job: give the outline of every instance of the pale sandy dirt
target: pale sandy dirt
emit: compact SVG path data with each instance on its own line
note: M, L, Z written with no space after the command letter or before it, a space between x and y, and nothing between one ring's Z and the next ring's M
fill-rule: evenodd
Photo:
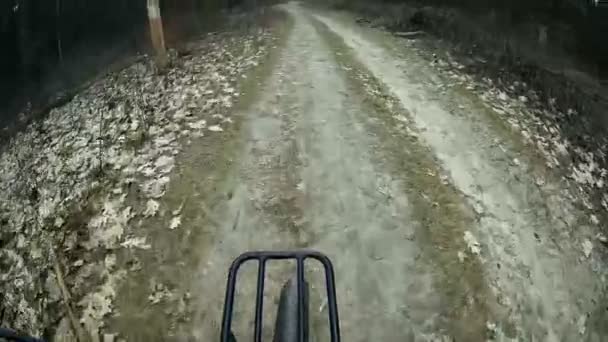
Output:
M408 200L399 183L381 166L375 164L373 156L376 140L366 129L364 120L367 114L346 85L346 79L310 20L296 12L294 26L272 76L264 86L263 95L247 112L247 121L243 131L246 141L232 199L223 205L225 226L219 229L208 258L202 265L200 284L202 320L196 335L202 340L217 340L226 270L232 259L245 250L311 248L325 252L333 259L336 266L343 335L348 341L401 341L406 337L438 331L436 315L440 304L434 292L430 273L423 264L416 261L420 250L412 239L416 223L411 219ZM323 305L321 284L314 271L311 311L314 316L313 333L323 336L325 311L319 312ZM237 308L236 336L240 340L250 339L253 300ZM271 273L266 302L273 304L283 280L289 276L289 268L283 267L278 276ZM246 269L241 281L239 299L253 298L255 291L255 271ZM271 336L275 306L267 305L265 330L267 340Z

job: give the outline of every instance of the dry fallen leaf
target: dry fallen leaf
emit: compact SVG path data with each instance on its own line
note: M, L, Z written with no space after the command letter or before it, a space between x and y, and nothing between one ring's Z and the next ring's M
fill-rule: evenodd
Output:
M176 216L174 217L173 217L170 223L169 229L173 230L178 228L181 224L181 218L180 216Z
M146 208L143 214L145 217L149 217L154 216L156 215L158 211L160 206L158 202L152 199L149 199L146 204Z

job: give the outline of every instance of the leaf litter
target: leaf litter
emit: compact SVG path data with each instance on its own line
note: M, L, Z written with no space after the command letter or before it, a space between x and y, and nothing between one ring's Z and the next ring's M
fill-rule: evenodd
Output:
M222 112L222 123L231 123L227 112L237 97L236 82L266 54L270 31L256 30L245 35L223 34L211 35L195 43L196 53L172 61L172 67L162 74L156 73L151 59L146 57L121 71L110 74L93 84L66 104L51 110L45 118L30 125L11 140L0 155L0 239L3 244L0 255L3 271L0 277L0 309L3 313L3 324L39 337L47 329L63 319L64 313L58 296L48 297L54 282L52 267L56 250L66 261L69 287L74 294L81 322L92 336L98 335L104 327L104 320L113 313L113 303L117 287L129 273L118 268L114 254L110 258L99 257L119 248L151 250L152 245L137 227L134 219L156 216L159 211L160 201L169 185L183 138L202 136L211 115ZM175 229L182 224L178 211L169 226ZM224 131L218 124L208 129L218 133ZM136 200L128 198L127 194L136 192ZM57 335L71 333L60 328Z
M434 63L434 67L445 73L452 82L445 85L447 87L462 86L476 94L488 107L514 131L520 134L525 144L531 147L543 157L545 166L565 175L563 181L567 189L565 193L573 202L577 202L590 211L589 223L602 229L601 222L608 217L608 190L606 186L608 179L608 163L606 152L608 145L608 137L597 133L589 113L573 108L559 106L556 98L545 96L522 81L506 81L500 78L481 77L463 67L454 57L446 56L447 60L440 64ZM588 246L584 233L577 237L580 246ZM411 47L421 54L427 54L424 47ZM537 185L542 188L547 183L542 179L538 179ZM514 166L519 166L522 162L516 158L511 161ZM589 248L583 247L580 251L587 255Z

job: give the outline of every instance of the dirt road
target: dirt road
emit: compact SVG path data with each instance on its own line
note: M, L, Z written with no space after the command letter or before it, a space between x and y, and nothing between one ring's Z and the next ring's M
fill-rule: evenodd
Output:
M64 248L66 277L85 326L94 335L105 333L124 340L218 341L227 270L232 260L246 250L311 248L326 253L335 264L343 341L603 341L608 334L606 300L606 240L600 230L603 216L586 208L585 193L540 151L547 146L531 144L528 134L505 114L507 95L496 91L500 100L480 94L457 73L446 73L416 51L416 45L378 30L358 26L352 16L290 3L278 9L289 18L262 15L271 29L249 30L246 37L209 35L167 75L155 75L142 64L126 70L147 86L132 95L110 96L83 118L77 105L66 121L90 126L85 139L70 131L57 134L67 147L52 153L71 156L70 167L83 165L78 147L87 149L91 175L97 175L95 196L84 197L80 215L66 214L70 221L54 220L55 229L70 236ZM239 279L234 327L238 341L252 340L256 266L248 265ZM319 265L312 263L306 274L311 284L312 340L327 341L327 308ZM293 265L270 264L265 297L264 340L270 341L280 286L293 274ZM50 324L37 306L36 291L27 301L14 297L21 311L30 313L23 330L39 331ZM105 126L117 131L116 144L104 150L94 137ZM40 231L45 231L44 217L59 215L43 200L44 207L27 211L28 218L40 220ZM55 308L63 308L53 276L44 285ZM33 253L24 236L44 240L44 236L30 231L15 243L18 253ZM38 175L48 175L49 164L61 172L54 157L40 162ZM16 232L25 221L18 206L10 210ZM144 99L140 107L150 111L149 118L130 107L129 98ZM56 335L70 336L70 322L64 317ZM29 129L43 146L47 129ZM96 87L102 94L118 81L110 78ZM99 175L91 171L104 167L104 155L114 171ZM34 284L28 271L15 284ZM13 174L21 172L20 164L8 159ZM525 100L514 107L525 113ZM10 184L11 175L3 177L2 184ZM58 126L51 117L45 125Z
M378 31L357 27L352 18L330 13L318 13L293 3L283 7L289 14L293 25L271 64L265 67L271 72L252 93L259 94L238 109L242 122L231 132L232 149L220 158L230 159L223 168L204 162L186 162L193 156L204 159L200 147L192 146L181 157L182 177L215 179L214 196L193 197L205 215L182 218L181 227L204 227L193 258L198 266L184 271L189 276L185 280L191 314L178 335L193 336L201 341L218 341L226 273L231 260L245 250L311 248L329 254L336 266L342 334L345 341L580 341L602 341L605 334L605 267L601 267L602 245L588 241L598 232L557 174L546 168L532 148L525 147L520 137L501 124L497 114L466 88L446 87L448 80L396 39ZM255 285L255 266L245 268L238 290L235 332L239 341L251 339ZM315 340L324 341L326 309L318 266L313 265L307 274L313 285L311 308ZM264 338L270 341L278 290L293 270L289 266L275 266L269 270ZM177 180L180 194L201 190L195 185ZM181 199L177 194L172 207L178 206Z
M369 112L349 87L341 67L335 62L332 53L309 19L293 7L294 26L272 76L264 86L261 99L247 110L247 120L243 132L246 137L245 149L235 181L233 198L225 204L222 222L227 222L218 232L207 262L203 267L200 293L204 294L203 308L219 308L211 317L218 318L222 302L221 293L206 296L223 288L225 272L231 259L241 251L260 249L287 249L307 247L324 251L334 258L337 270L345 340L353 341L400 340L425 322L427 332L436 331L436 312L440 311L440 303L432 286L431 271L416 262L421 251L414 240L417 224L400 180L379 164L379 141L368 130ZM202 340L218 339L212 320L206 319L202 322ZM241 297L254 296L255 282L242 287ZM250 322L245 320L240 327L244 332ZM316 315L321 303L311 306ZM268 334L272 327L269 315ZM282 284L276 280L274 290ZM416 319L417 324L405 323ZM236 336L246 340L248 335Z

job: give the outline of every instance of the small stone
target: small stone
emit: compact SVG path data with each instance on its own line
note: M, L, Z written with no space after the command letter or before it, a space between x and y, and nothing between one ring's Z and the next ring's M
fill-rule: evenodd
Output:
M156 160L155 165L155 169L160 173L167 173L171 172L175 164L175 160L173 157L162 155Z
M414 241L416 238L416 236L414 232L408 232L410 233L406 233L404 237L405 237L406 240L410 241ZM397 216L396 214L395 217Z
M166 177L161 177L157 179L153 179L144 183L142 186L142 189L145 194L154 199L158 199L164 195L165 191L166 184L168 184L171 178L164 176Z
M458 251L457 256L460 262L462 263L464 262L466 258L466 254L462 251Z
M469 250L473 255L480 255L481 251L481 246L480 244L473 235L470 231L465 231L464 236L465 243L466 243Z
M181 218L180 216L176 216L174 217L173 217L170 224L169 229L173 230L178 228L181 224Z
M106 268L111 269L109 270L113 269L116 265L117 259L115 254L109 254L107 255L106 255L104 263L105 263Z
M496 336L497 331L497 327L495 323L491 322L487 321L489 322L486 322L486 327L490 336L489 337L490 339L494 339Z
M55 219L54 226L57 228L59 228L63 226L64 222L63 218L61 217L56 217Z
M587 316L586 314L580 316L576 323L578 330L578 331L581 336L584 335L585 335L586 330L586 326Z
M592 224L597 225L599 224L599 220L596 215L592 214L590 216L590 220Z
M156 304L160 303L163 299L169 298L172 294L171 293L166 287L165 285L158 283L153 286L153 293L148 296L148 299L151 304Z
M213 125L208 128L209 131L216 132L223 132L223 128L222 128L218 125Z
M146 204L146 208L143 214L144 214L145 217L151 217L156 215L159 209L159 203L156 201L152 199L149 199Z
M582 244L583 250L583 252L586 258L589 258L591 254L593 247L593 246L592 242L587 239L584 240Z

